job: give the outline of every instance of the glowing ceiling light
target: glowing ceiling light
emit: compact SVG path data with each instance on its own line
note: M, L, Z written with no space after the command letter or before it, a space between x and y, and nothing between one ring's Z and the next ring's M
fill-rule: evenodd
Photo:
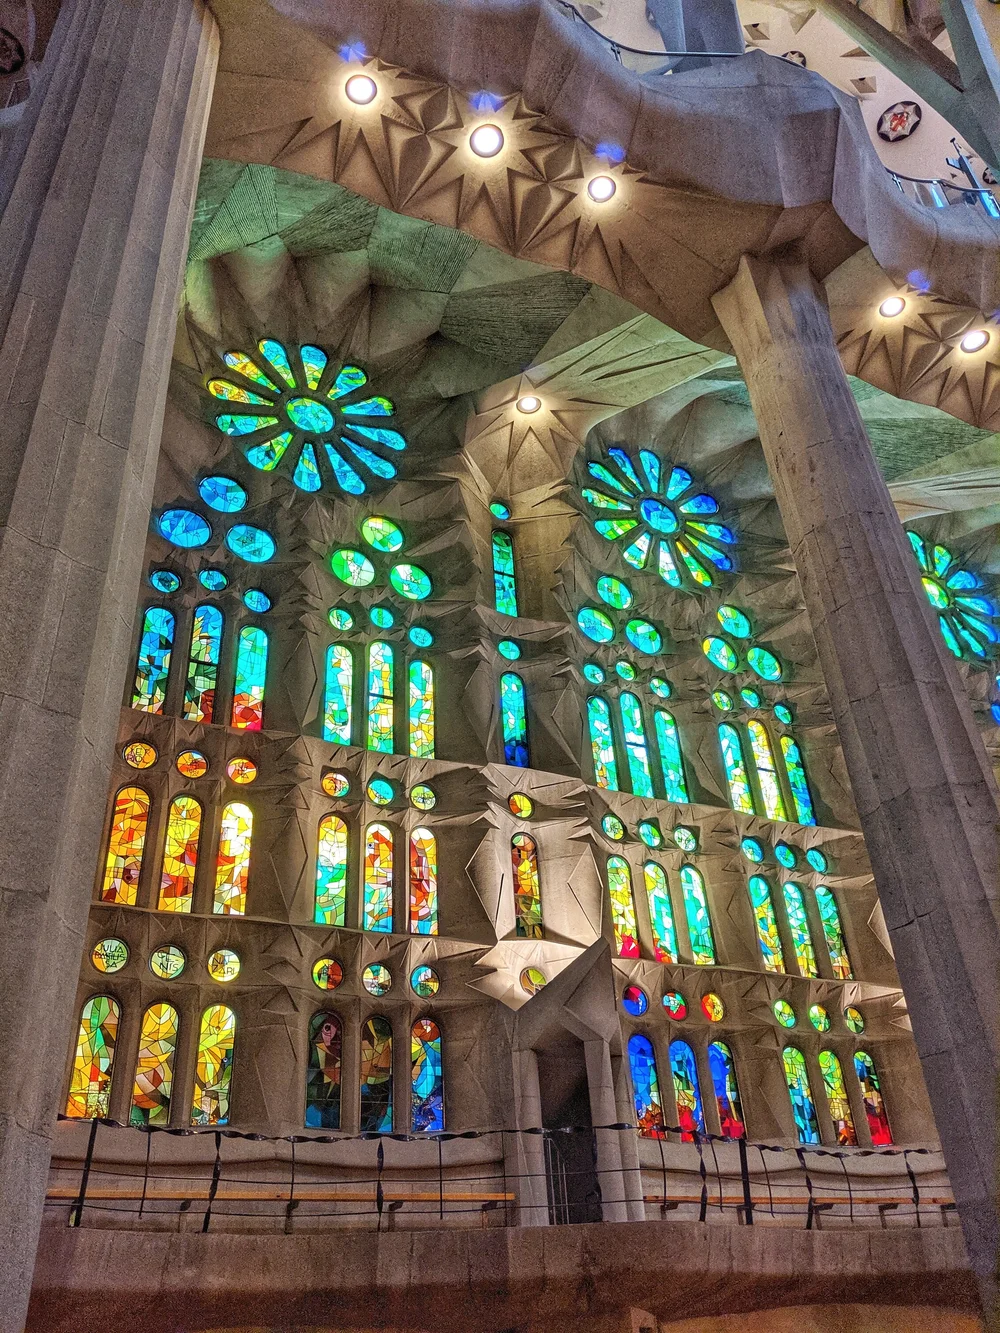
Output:
M879 312L882 316L891 318L897 316L904 310L906 302L902 297L894 296L883 301L879 307Z
M469 141L472 151L480 157L489 158L496 156L504 146L504 136L499 127L493 124L485 124L477 127L472 133Z
M541 401L536 395L525 395L518 400L516 405L519 411L526 414L530 414L536 412L541 406Z
M616 183L610 176L600 175L591 180L588 185L587 191L591 199L596 202L605 202L611 199L616 192Z
M990 335L986 330L980 329L970 331L961 340L960 347L964 352L971 353L981 350L988 343Z
M355 74L348 79L345 86L345 93L349 100L358 105L367 105L373 101L378 91L376 83L369 75Z

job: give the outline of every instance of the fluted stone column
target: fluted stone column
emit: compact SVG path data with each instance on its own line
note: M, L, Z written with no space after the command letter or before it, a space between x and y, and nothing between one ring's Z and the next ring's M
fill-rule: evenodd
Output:
M0 1330L15 1333L22 1329L45 1190L51 1128L63 1094L65 1056L75 1019L73 1005L143 554L179 293L218 51L216 26L200 0L66 0L37 87L0 166L0 858Z
M734 280L713 301L743 371L818 650L969 1251L986 1295L990 1296L998 1241L995 1138L1000 1000L1000 951L996 787L961 682L919 583L917 567L874 457L838 355L825 303L805 268L744 257Z

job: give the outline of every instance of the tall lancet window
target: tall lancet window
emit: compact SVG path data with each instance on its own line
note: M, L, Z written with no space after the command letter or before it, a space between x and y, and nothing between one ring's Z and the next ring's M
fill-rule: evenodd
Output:
M509 534L497 529L492 535L492 548L495 606L497 611L513 616L518 616L518 607L514 558L513 540Z

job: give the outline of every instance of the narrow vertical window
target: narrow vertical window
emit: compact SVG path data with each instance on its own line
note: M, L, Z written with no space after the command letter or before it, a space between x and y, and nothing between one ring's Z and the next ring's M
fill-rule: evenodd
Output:
M230 1091L236 1024L234 1012L223 1005L214 1005L206 1009L202 1015L196 1061L191 1123L197 1126L224 1125L228 1123L230 1108Z
M393 648L389 643L378 641L370 644L368 656L367 693L367 749L392 754L394 738L394 720L393 697L394 671Z
M310 1128L339 1129L341 1116L342 1032L340 1021L334 1013L320 1012L311 1017L309 1028L309 1060L306 1079L306 1099L305 1126Z
M500 682L502 727L504 747L504 762L510 766L529 767L528 734L525 689L523 682L517 674L508 672L501 675Z
M823 1078L830 1112L834 1125L838 1146L853 1146L857 1144L857 1136L844 1079L841 1063L836 1054L828 1049L819 1052L819 1063Z
M683 1040L675 1040L670 1044L669 1051L674 1092L682 1141L694 1141L696 1135L703 1135L705 1131L703 1110L699 1086L696 1060L691 1047Z
M66 1110L67 1117L92 1119L108 1117L109 1111L112 1075L120 1011L118 1003L108 995L90 998L83 1006Z
M165 1126L169 1121L174 1059L178 1035L178 1013L170 1004L156 1003L147 1008L142 1021L129 1122L134 1127Z
M806 910L800 887L793 882L785 882L782 887L783 896L796 958L800 974L804 977L815 978L818 974L814 950L810 935Z
M839 910L832 891L825 884L816 887L816 899L825 939L834 975L838 980L850 980L853 975L846 947Z
M769 884L762 876L752 876L749 881L749 890L759 945L765 970L775 973L783 972L785 967L779 930Z
M438 935L438 891L437 887L438 865L436 839L429 828L419 827L412 831L409 842L409 933L427 935Z
M236 801L224 807L222 813L213 908L215 914L245 915L246 898L252 839L253 816L249 806Z
M724 1138L737 1139L745 1137L745 1126L735 1069L735 1064L730 1048L723 1042L713 1042L708 1047L708 1058L722 1134Z
M716 960L714 941L703 877L694 866L684 864L681 868L680 875L693 962L697 964L714 964Z
M265 631L256 626L249 625L241 629L238 638L233 702L231 716L231 724L235 729L262 730L268 655L268 639Z
M769 736L763 724L756 720L750 720L747 725L756 770L766 816L770 819L785 820L787 816Z
M202 807L195 798L183 794L174 798L169 805L157 910L187 913L191 912L202 822Z
M151 797L143 789L136 787L124 787L116 795L113 809L111 830L100 897L102 902L131 906L135 906L147 831Z
M738 731L734 726L724 723L718 727L722 757L732 806L737 811L751 814L755 813L752 793L743 756L742 747Z
M610 856L607 863L608 886L617 956L636 958L640 956L630 866L623 857Z
M409 753L412 757L433 758L435 751L435 696L433 670L427 662L414 661L409 664L408 731Z
M170 611L160 607L150 607L145 613L141 632L131 707L154 714L163 714L175 628L175 617Z
M441 1035L437 1024L429 1018L421 1018L414 1023L411 1030L411 1128L413 1132L440 1132L444 1130L443 1076Z
M213 722L223 626L222 612L214 606L203 605L195 608L185 690L183 715L186 720L204 723Z
M360 1099L360 1133L392 1133L393 1120L392 1032L388 1020L380 1016L372 1016L363 1024L361 1040Z
M891 1145L893 1141L878 1076L872 1057L864 1051L857 1051L854 1056L854 1067L860 1084L868 1124L873 1145L878 1146Z
M353 681L353 656L350 648L340 644L333 644L328 648L326 660L323 736L325 740L345 745L350 745L352 735L351 718Z
M809 1083L805 1059L801 1051L788 1045L782 1052L782 1063L793 1114L798 1142L802 1144L816 1144L821 1141L815 1107Z
M363 929L391 934L393 923L393 834L386 825L376 823L368 826L366 832L363 883Z
M645 733L640 702L633 694L625 692L620 695L619 704L627 759L633 794L651 798L654 794Z
M637 1129L640 1136L661 1139L665 1137L664 1119L654 1051L651 1043L645 1035L636 1033L629 1038L628 1051Z
M798 823L805 825L815 825L817 821L799 746L789 734L780 737L780 746L790 789L792 793Z
M643 866L643 873L656 960L662 963L676 964L679 960L677 949L676 933L666 873L660 864L649 861Z
M492 547L495 605L497 611L513 616L518 616L518 610L513 545L510 535L502 531L494 531L492 535Z
M348 829L344 820L335 814L328 814L320 820L318 832L314 913L314 923L343 928L345 923L348 856Z
M688 796L678 729L673 715L665 710L654 710L654 727L667 800L682 803L688 802Z
M620 790L609 707L605 700L597 696L591 696L587 702L587 719L593 758L596 784L609 790Z
M537 847L534 839L526 833L516 833L511 840L511 855L515 901L516 935L521 938L539 939L543 937L539 866Z

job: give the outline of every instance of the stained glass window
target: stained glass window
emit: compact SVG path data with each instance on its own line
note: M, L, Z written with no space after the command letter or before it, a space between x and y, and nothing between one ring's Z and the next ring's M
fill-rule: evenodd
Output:
M713 1042L708 1047L708 1059L720 1121L722 1135L727 1138L737 1139L745 1137L745 1127L734 1062L730 1048L723 1042Z
M414 757L433 758L435 741L435 695L433 671L428 662L414 661L409 664L409 707L408 726L409 754Z
M617 767L609 707L605 700L597 696L591 696L587 701L587 715L596 781L600 787L610 790L619 790Z
M789 1046L782 1051L782 1062L793 1113L798 1141L803 1144L816 1144L821 1141L815 1109L804 1056L797 1048Z
M350 648L341 644L332 644L327 651L323 732L324 739L345 745L351 744L351 721L353 670L353 656Z
M817 821L800 750L796 741L790 735L781 735L780 744L790 789L792 793L798 823L806 825L815 825Z
M377 640L369 646L368 656L367 697L367 749L385 753L393 753L394 716L393 711L393 686L394 666L392 645Z
M266 632L255 626L243 626L238 637L233 704L232 708L231 725L235 728L259 731L262 727L268 652L268 640Z
M224 1125L228 1123L230 1107L230 1091L236 1024L235 1016L232 1010L222 1005L212 1005L202 1015L197 1052L191 1124L198 1126Z
M393 1116L392 1037L389 1021L382 1016L372 1016L363 1025L361 1041L360 1102L360 1133L391 1133Z
M314 918L315 923L336 927L343 927L345 923L348 853L348 829L344 820L335 814L328 814L320 820L318 834Z
M815 955L810 935L806 910L801 889L797 884L789 881L781 885L793 944L800 975L814 979L818 974Z
M529 767L528 734L525 689L523 682L517 674L507 672L502 674L500 680L500 698L504 747L504 762L510 766Z
M676 933L666 874L662 866L648 860L643 867L644 880L656 959L662 963L676 964L678 960Z
M411 1127L413 1132L439 1132L444 1130L443 1076L441 1035L437 1024L427 1017L415 1021L411 1030Z
M238 801L225 806L222 812L219 848L217 860L213 912L219 914L245 915L246 897L252 839L253 817L250 807Z
M816 899L825 939L834 976L841 981L851 979L853 975L846 947L839 911L832 891L825 884L816 887Z
M785 968L781 940L769 884L762 876L754 875L749 879L749 890L759 944L765 970L775 973L783 972Z
M705 1128L695 1055L687 1043L678 1039L670 1044L669 1051L674 1092L682 1141L694 1141L696 1134L704 1134Z
M755 813L753 797L744 760L741 742L737 729L729 723L722 723L718 729L722 756L732 807L738 811L750 814Z
M393 878L393 838L391 830L385 824L375 823L368 826L366 833L363 884L363 929L391 933L393 922L392 884Z
M170 1004L156 1002L145 1011L142 1021L129 1121L132 1126L166 1125L169 1119L174 1059L178 1034L178 1013Z
M169 806L157 909L161 911L191 912L202 820L202 807L195 798L183 794L174 798Z
M186 720L207 723L212 723L223 627L223 615L217 607L204 605L195 608L186 683L183 715Z
M518 611L513 546L512 538L504 531L494 531L492 535L492 548L494 579L495 607L497 611L514 616L518 615Z
M654 794L641 707L638 699L632 693L622 692L619 702L626 752L633 794L651 798Z
M412 833L409 842L409 920L410 934L436 935L438 931L437 902L438 896L437 886L438 864L436 840L430 829L418 826Z
M108 1117L109 1112L112 1074L120 1012L118 1003L109 996L97 996L86 1001L83 1006L66 1110L67 1117L92 1119Z
M533 838L525 833L516 833L511 840L511 854L515 901L516 933L519 938L539 939L543 937L539 866L537 847Z
M654 727L667 800L675 802L686 803L689 799L687 791L678 729L673 714L658 708L654 713Z
M776 820L783 820L787 818L783 796L781 791L769 737L763 724L756 720L750 720L747 725L757 775L767 817Z
M680 872L684 903L693 960L696 964L713 964L716 960L713 936L703 877L693 865L683 865Z
M332 1012L318 1012L311 1018L309 1028L309 1060L306 1081L305 1125L310 1128L339 1129L341 1113L342 1033L340 1021Z
M628 1050L637 1128L642 1137L665 1138L664 1120L654 1051L651 1043L645 1035L636 1033L629 1038Z
M854 1054L854 1068L860 1084L868 1124L872 1141L875 1146L891 1145L893 1141L877 1072L871 1056L862 1050Z
M631 872L628 862L620 856L610 856L607 863L608 886L617 955L621 957L640 957L637 935L636 919L632 888Z
M113 810L111 831L100 898L102 902L131 906L135 906L147 830L151 798L143 789L136 787L124 787L116 794Z
M155 714L163 714L175 627L175 617L170 611L160 607L151 607L145 612L139 645L132 701L133 708Z
M826 1091L830 1113L833 1120L838 1145L843 1146L857 1145L857 1136L846 1088L841 1063L836 1054L828 1049L819 1052L819 1063Z

